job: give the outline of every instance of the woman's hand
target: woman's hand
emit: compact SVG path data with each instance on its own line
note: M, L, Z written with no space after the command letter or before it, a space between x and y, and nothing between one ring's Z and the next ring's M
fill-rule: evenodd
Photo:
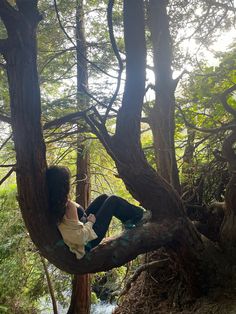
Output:
M88 218L87 216L87 221L94 223L96 222L96 218L93 214L89 214Z

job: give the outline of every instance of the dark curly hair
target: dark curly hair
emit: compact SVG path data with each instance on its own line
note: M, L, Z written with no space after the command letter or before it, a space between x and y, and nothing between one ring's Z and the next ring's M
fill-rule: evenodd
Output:
M61 222L62 219L65 214L66 208L66 204L68 199L68 195L70 190L70 179L71 175L69 169L66 167L56 166L52 166L47 169L46 174L47 185L48 189L49 205L50 214L52 221L57 224Z

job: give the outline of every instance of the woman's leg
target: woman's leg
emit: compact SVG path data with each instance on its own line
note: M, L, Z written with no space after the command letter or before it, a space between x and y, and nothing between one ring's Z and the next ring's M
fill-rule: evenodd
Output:
M102 211L100 208L99 212L96 215L96 221L94 225L93 224L93 229L97 235L98 237L97 239L90 241L87 245L90 249L98 245L102 240L105 236L110 224L111 220L113 216L113 209L111 208L106 208L106 210L105 211L103 205L102 207Z
M99 196L92 202L91 203L88 207L85 212L86 212L87 216L90 214L94 214L96 216L97 213L101 207L108 197L106 194L103 194Z
M110 222L113 216L117 218L123 223L129 222L130 224L134 224L141 220L143 216L143 209L139 207L133 205L129 203L125 200L119 197L115 196L110 196L112 197L107 197L100 208L97 212L95 216L96 216L96 221L93 228L99 238L96 239L89 242L90 249L98 245L104 237L109 227Z
M104 206L112 207L114 211L113 215L117 218L123 223L129 222L134 224L138 222L142 219L144 211L143 209L130 203L124 199L120 197L116 196L112 195L114 196L109 197L104 204Z

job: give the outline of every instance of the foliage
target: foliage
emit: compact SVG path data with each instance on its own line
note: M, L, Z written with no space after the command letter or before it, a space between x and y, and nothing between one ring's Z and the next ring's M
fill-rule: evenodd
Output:
M221 28L228 29L231 24L232 15L221 8L209 7L206 1L170 1L169 9L170 23L174 49L173 68L177 70L183 69L183 64L193 69L191 74L182 83L177 93L176 130L175 138L179 167L186 200L195 193L193 202L208 203L214 200L222 201L226 184L229 178L226 165L215 159L214 151L221 149L222 141L229 132L225 130L209 133L197 130L219 128L230 122L232 118L222 105L219 96L236 81L235 46L230 52L219 55L220 63L215 68L203 61L199 62L191 49L186 54L186 43L197 43L202 47L211 44L219 34ZM36 311L41 297L49 298L44 272L38 254L27 236L16 202L16 188L11 177L0 192L0 221L1 225L0 242L0 305L0 311L26 313ZM76 111L76 49L59 26L52 1L40 1L40 9L44 17L40 25L38 34L39 48L38 66L41 86L43 123ZM90 82L90 89L97 100L107 105L115 88L117 72L117 63L110 44L106 21L106 9L107 1L88 0L85 9L86 36L88 51ZM102 193L117 194L130 201L135 202L126 190L122 181L118 178L114 163L89 129L84 131L86 142L86 147L91 153L92 199ZM77 120L51 130L45 130L49 163L67 165L75 173L77 138L76 130ZM73 42L75 39L75 13L76 1L61 1L57 2L62 25ZM68 294L71 278L48 265L58 301L65 306L68 304ZM106 281L104 286L110 293L115 291L121 287L126 268L122 267L107 274L102 273L95 276L93 284L95 287L102 280ZM121 1L117 1L113 15L114 31L121 56L125 62L122 18ZM142 145L149 163L155 167L155 158L152 135L146 124L142 124ZM0 111L9 115L9 96L4 68L0 68ZM1 164L15 162L12 142L10 138L1 152ZM118 221L114 220L109 231L109 236L118 233L122 228ZM1 124L1 144L10 135L10 129ZM192 158L186 163L184 159L186 148L193 143ZM111 134L115 130L114 117L106 122ZM236 110L235 94L229 94L228 103ZM145 103L144 116L148 115L153 107L153 103ZM204 175L204 191L196 190ZM196 130L191 144L189 133L191 129ZM115 110L119 107L121 99L119 94L115 104ZM104 108L100 103L96 108L104 114ZM89 104L96 105L96 100L92 99ZM0 27L1 36L6 31ZM1 172L1 176L6 175L6 170ZM137 268L137 260L133 265Z

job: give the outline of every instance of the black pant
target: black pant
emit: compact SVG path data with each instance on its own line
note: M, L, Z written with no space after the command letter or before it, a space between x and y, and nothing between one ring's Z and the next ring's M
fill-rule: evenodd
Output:
M113 216L119 219L124 224L128 223L130 224L134 224L140 221L143 216L143 209L131 204L125 200L117 196L112 196L108 197L108 196L104 194L96 198L89 206L86 211L86 215L92 214L96 216L96 221L93 228L96 233L98 237L97 239L90 241L86 247L88 250L98 245L104 237L109 227L109 225Z

